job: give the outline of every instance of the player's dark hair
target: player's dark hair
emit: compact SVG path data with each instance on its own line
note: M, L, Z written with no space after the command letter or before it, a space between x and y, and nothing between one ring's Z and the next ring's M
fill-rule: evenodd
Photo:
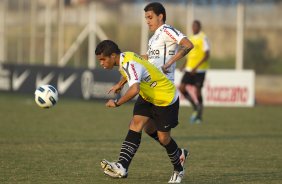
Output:
M109 56L113 53L120 54L121 52L117 44L114 42L110 40L104 40L98 44L95 50L95 55L98 55L103 54L105 56Z
M145 12L149 11L153 11L155 14L159 16L161 14L163 14L163 20L165 23L166 19L166 12L164 7L161 3L157 2L153 2L151 3L150 3L147 5L146 6L144 9Z
M196 26L200 27L198 28L201 29L201 22L198 20L194 20L194 23L198 25Z

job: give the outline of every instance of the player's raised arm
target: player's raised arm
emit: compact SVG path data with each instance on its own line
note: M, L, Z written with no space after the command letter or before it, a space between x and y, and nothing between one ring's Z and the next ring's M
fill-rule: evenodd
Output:
M168 68L174 63L182 58L188 54L193 48L194 47L192 43L188 38L184 37L183 37L179 43L179 47L177 52L164 66L163 64L162 71L163 69L164 73L167 73L168 72Z

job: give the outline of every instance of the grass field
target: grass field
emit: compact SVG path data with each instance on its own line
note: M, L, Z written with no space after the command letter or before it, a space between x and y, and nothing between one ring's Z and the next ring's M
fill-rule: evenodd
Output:
M115 161L118 157L120 146L127 132L128 124L131 118L133 103L127 104L115 109L107 109L103 102L71 100L61 98L59 102L54 108L45 110L36 106L33 100L33 96L19 95L0 93L0 183L37 183L43 184L58 183L62 184L79 183L92 183L96 184L107 183L139 184L162 183L167 183L172 171L170 163L164 149L143 133L141 145L130 167L129 175L127 179L118 180L105 177L101 171L99 161L104 158ZM188 121L191 109L187 107L180 107L180 124L173 132L173 136L181 147L189 147L191 151L191 156L186 166L187 170L183 183L200 184L209 184L252 183L256 184L275 183L282 183L282 106L257 106L253 108L205 108L205 123L198 125L191 125Z

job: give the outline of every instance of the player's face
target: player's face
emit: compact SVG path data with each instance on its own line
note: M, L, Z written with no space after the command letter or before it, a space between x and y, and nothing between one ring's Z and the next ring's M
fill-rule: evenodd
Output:
M104 56L103 53L99 55L97 55L97 59L99 60L101 66L105 69L112 69L114 66L115 60L114 62L114 57L112 56Z
M157 15L152 11L147 11L146 13L145 11L145 16L146 22L149 28L149 30L153 32L157 30L160 26L164 24L163 20L161 19L163 19L163 15L162 14L158 15Z
M197 23L194 22L192 26L193 35L194 34L198 34L200 30L200 29Z

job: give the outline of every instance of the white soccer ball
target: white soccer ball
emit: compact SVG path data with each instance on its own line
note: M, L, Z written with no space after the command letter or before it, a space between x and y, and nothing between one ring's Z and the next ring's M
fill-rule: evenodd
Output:
M58 93L56 89L56 88L51 85L41 85L43 86L39 86L35 91L35 101L38 106L42 108L49 108L53 106L57 103L58 99Z

